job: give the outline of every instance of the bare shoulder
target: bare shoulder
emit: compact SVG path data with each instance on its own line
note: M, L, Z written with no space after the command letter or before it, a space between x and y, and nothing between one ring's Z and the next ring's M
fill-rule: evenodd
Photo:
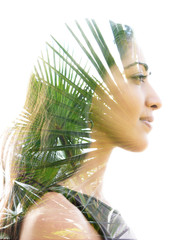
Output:
M95 240L100 240L101 238L96 231L90 224L81 212L61 194L55 192L51 192L45 194L37 204L30 209L25 218L23 223L20 240L30 240L61 239L67 239L72 240L79 239L86 240L90 239Z

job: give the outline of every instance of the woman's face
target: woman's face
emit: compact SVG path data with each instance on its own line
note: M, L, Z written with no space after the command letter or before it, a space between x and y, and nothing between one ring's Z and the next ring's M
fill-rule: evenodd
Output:
M123 75L123 79L116 79L116 83L118 87L113 89L113 96L117 103L111 107L110 114L106 114L103 118L103 122L102 124L107 133L107 135L112 141L115 145L131 151L142 151L148 146L147 135L152 129L151 125L154 119L153 116L153 111L159 109L161 106L161 102L155 91L153 89L149 82L149 76L148 67L145 62L145 60L135 41L134 41L131 48L123 61L124 69Z

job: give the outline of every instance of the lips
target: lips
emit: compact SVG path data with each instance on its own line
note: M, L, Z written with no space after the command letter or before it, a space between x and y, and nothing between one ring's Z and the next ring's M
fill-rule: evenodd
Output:
M152 129L151 122L153 122L154 118L151 116L144 116L146 117L141 117L140 120L140 122L141 120L144 125L145 123L145 127L146 126L150 129Z
M143 121L153 122L154 120L153 116L147 116L145 117L141 117L140 120Z

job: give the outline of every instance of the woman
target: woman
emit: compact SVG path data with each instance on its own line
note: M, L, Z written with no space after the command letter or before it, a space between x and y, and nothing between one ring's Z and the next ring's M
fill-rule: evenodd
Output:
M148 82L148 67L142 54L134 38L132 28L111 22L110 25L114 39L114 43L118 50L121 62L118 67L95 21L86 20L88 29L92 35L88 38L81 26L77 22L78 36L67 24L66 26L96 71L92 75L82 61L78 63L77 58L62 46L57 40L53 38L55 46L48 43L47 58L41 57L31 77L24 110L11 133L12 137L6 142L2 159L4 169L10 169L11 174L9 180L5 180L5 193L2 199L3 206L2 219L2 232L12 239L29 240L42 239L135 239L118 212L110 207L108 202L104 198L102 192L103 177L110 154L114 147L118 146L131 151L143 151L147 146L147 136L151 129L151 123L153 119L153 111L160 108L161 104L160 100ZM92 42L91 37L95 40L104 58L99 57L98 51ZM6 152L8 141L13 149ZM9 151L13 154L8 161Z

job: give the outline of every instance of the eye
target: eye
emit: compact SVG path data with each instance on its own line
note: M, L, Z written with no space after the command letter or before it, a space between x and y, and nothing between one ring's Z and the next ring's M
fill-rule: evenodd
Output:
M130 75L130 79L132 79L132 80L137 82L137 84L139 84L143 82L145 82L145 80L147 77L147 75L139 74L131 76Z

